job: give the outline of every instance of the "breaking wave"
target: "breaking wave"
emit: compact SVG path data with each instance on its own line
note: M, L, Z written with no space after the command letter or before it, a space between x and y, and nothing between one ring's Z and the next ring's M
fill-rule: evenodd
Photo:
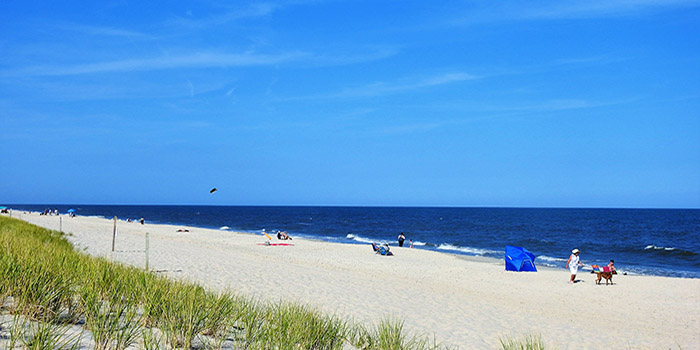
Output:
M368 243L377 242L377 240L375 240L368 238L352 234L348 234L346 237L347 239L352 240L358 242L364 243Z
M436 247L436 249L441 250L454 251L478 256L498 254L503 254L503 251L498 251L469 247L456 246L451 244L443 243Z
M550 264L554 264L559 265L559 263L566 262L567 260L568 259L552 257L544 255L540 255L535 257L537 262L542 262Z
M678 256L693 257L698 255L698 253L691 251L678 248L674 247L667 247L659 246L652 244L645 246L644 251L648 252L652 252L658 254L673 256Z

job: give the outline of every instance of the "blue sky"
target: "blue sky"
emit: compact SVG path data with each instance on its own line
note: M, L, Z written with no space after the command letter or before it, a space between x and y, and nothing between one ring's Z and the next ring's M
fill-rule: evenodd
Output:
M438 1L297 1L261 2L83 1L29 2L7 1L0 3L0 171L0 203L279 205L523 206L700 208L700 1Z

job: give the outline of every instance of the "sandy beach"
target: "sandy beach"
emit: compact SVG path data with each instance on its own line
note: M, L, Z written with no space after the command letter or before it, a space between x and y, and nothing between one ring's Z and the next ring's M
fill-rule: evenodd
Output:
M146 266L145 237L149 233L150 251L149 262L151 270L176 278L193 281L213 290L229 290L273 301L291 300L312 305L327 312L350 317L359 322L374 322L388 316L404 320L406 329L411 332L433 336L439 341L465 349L498 348L500 337L539 334L549 347L563 349L696 349L700 340L700 280L651 276L615 276L613 286L595 285L595 276L584 271L578 275L580 283L568 284L569 270L540 268L537 273L518 273L504 271L503 261L460 256L417 249L391 247L396 256L385 257L374 254L369 245L337 244L298 238L288 242L294 246L264 246L265 236L181 226L130 223L118 219L115 252L111 252L113 220L92 217L42 216L36 213L13 212L13 216L43 227L58 230L60 224L78 250L136 266ZM585 250L580 257L585 264L604 262L587 261Z

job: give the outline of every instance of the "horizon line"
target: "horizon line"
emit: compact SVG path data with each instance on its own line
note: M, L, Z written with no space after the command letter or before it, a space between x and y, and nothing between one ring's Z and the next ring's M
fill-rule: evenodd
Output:
M224 207L326 207L349 208L444 208L485 209L618 209L623 210L627 209L650 210L700 210L700 207L654 207L596 206L530 206L486 205L362 205L340 204L168 204L160 203L138 204L130 203L132 204L119 203L115 204L61 203L15 203L6 205L10 210L12 205L23 206L78 206L82 205L87 206L179 206L185 207L187 206Z

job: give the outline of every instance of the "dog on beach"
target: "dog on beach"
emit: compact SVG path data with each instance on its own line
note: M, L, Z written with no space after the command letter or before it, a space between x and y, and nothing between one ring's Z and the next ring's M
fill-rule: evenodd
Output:
M606 285L610 284L614 284L612 280L613 274L616 274L614 267L609 267L612 265L601 267L598 265L592 265L592 269L591 273L595 273L597 276L596 280L596 284L600 285L602 278L605 278L606 282ZM611 265L613 262L611 259Z
M606 272L600 271L602 272L596 272L597 275L596 284L600 285L602 277L603 279L604 277L606 281L606 285L608 285L608 283L613 284L612 279L613 275L612 272Z

